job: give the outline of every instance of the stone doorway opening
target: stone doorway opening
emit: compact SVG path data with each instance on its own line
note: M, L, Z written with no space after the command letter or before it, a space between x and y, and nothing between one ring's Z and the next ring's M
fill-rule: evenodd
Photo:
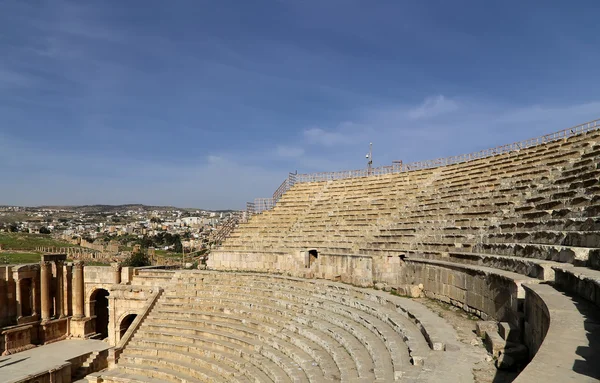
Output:
M312 250L308 250L308 267L312 267L315 262L317 261L318 257L318 251L315 249L310 249Z
M94 318L95 326L95 331L98 335L100 339L104 339L108 337L109 312L108 305L108 300L109 292L104 289L96 289L92 294L90 298L90 315Z
M119 327L119 331L120 335L119 336L119 341L123 337L137 316L136 314L130 314L128 315L127 315L123 318Z
M21 316L25 317L33 315L34 299L33 283L31 278L25 278L20 280L20 286L19 286L21 293L21 300L19 303L21 306Z

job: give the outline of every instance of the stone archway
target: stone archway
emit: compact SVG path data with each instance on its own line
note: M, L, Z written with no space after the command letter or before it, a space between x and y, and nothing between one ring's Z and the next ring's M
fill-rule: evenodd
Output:
M109 312L108 305L108 300L109 292L105 289L100 288L93 291L90 297L89 304L90 302L90 315L93 319L95 332L100 339L104 339L108 337Z
M119 340L123 337L137 316L137 314L128 314L124 316L120 322L119 327Z

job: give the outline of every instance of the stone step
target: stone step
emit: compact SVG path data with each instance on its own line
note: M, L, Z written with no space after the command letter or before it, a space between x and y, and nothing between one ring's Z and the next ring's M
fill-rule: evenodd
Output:
M570 292L587 300L599 307L600 307L600 270L596 270L583 267L576 267L566 268L559 266L553 267L555 274L555 282L557 286L566 291Z
M229 379L211 370L207 369L196 363L192 364L181 359L171 359L165 356L152 356L141 353L140 349L133 348L131 352L123 353L119 359L119 365L129 365L133 366L144 367L150 370L155 370L160 369L162 376L167 380L175 382L197 383L202 382L224 382ZM228 377L233 380L238 381L234 377Z
M267 320L264 316L257 320L250 319L246 316L238 316L231 314L226 315L218 313L213 313L206 311L186 311L184 318L179 311L164 309L156 313L154 317L148 321L149 329L152 325L163 326L175 325L181 327L194 328L197 326L205 326L207 322L216 325L221 325L225 323L245 332L249 329L256 330L261 330L271 336L275 336L288 342L301 349L312 357L316 361L326 377L336 376L340 376L340 370L331 355L327 350L334 348L338 344L334 342L328 343L329 348L323 348L318 344L304 337L291 329L289 325L282 327L278 326L279 322L278 318Z
M286 355L296 363L306 374L309 380L324 380L323 372L314 359L301 349L290 343L284 342L260 331L230 324L214 323L198 320L182 323L172 324L161 323L156 325L156 321L147 324L146 329L150 331L158 332L162 330L183 334L198 335L203 335L199 330L203 331L208 330L220 333L230 333L244 338L253 339L271 347L275 350L279 351Z
M590 254L594 254L599 251L594 248L577 247L556 245L533 244L511 243L480 243L473 247L473 252L498 254L503 255L513 255L526 258L532 258L559 262L564 263L569 263L577 265L582 264L587 264L590 258Z
M359 377L367 377L371 376L374 380L373 371L375 367L372 357L365 347L355 336L348 332L349 329L329 322L325 320L320 320L315 317L304 318L301 312L292 312L287 310L283 304L283 308L277 307L276 303L271 305L263 303L259 303L254 300L244 300L224 298L198 297L186 302L186 307L196 310L209 309L214 306L220 309L228 309L232 307L236 307L245 311L255 311L257 310L275 315L286 315L302 325L311 327L331 336L346 348L354 360ZM353 328L354 332L365 334L365 331L357 330ZM382 357L386 354L381 353L378 357Z
M188 375L169 370L161 367L141 364L136 364L118 363L118 369L127 373L143 376L149 380L152 379L158 379L173 383L195 383L200 381Z
M168 339L157 340L150 338L140 338L130 342L131 347L136 347L160 350L166 350L174 352L178 352L192 356L202 356L206 358L212 358L226 365L238 370L247 376L253 381L266 382L273 380L266 374L249 360L244 359L239 355L241 354L235 346L231 345L231 350L227 349L221 342L216 345L223 348L219 350L208 343L204 343L203 346L199 347L192 345L188 342L179 342Z
M200 331L201 335L186 335L165 331L156 332L143 330L135 341L139 340L144 341L173 341L179 343L187 343L188 346L195 345L213 348L211 349L226 351L239 355L255 364L271 378L275 381L293 381L302 380L304 374L295 363L281 353L269 347L264 347L259 343L246 341L238 337L229 336L226 334L210 333L206 331Z
M167 383L171 381L166 380L129 372L124 372L126 371L118 366L116 368L98 373L91 374L88 378L94 377L93 382L112 383ZM90 383L90 380L85 380L84 378L83 382ZM96 376L102 380L96 380Z
M547 281L554 280L554 273L553 266L558 266L571 267L572 265L552 261L540 260L533 258L527 258L508 255L501 255L451 251L446 252L436 251L418 251L395 249L395 253L404 253L408 257L414 256L422 258L476 265L509 271L515 273Z
M126 348L121 357L125 356L135 358L139 356L146 357L157 357L161 359L180 361L191 365L198 366L205 370L212 371L217 374L226 377L232 377L241 375L239 371L232 367L226 364L219 364L217 359L202 356L198 354L192 355L174 350L164 349L159 349L133 345Z
M244 285L256 283L262 286L272 286L277 289L288 285L296 291L306 289L305 295L324 298L344 304L355 299L361 299L376 302L383 306L393 307L395 312L399 314L405 319L409 319L409 325L405 326L410 328L410 323L417 326L426 338L431 340L431 349L444 349L444 344L451 343L451 339L445 336L445 331L437 332L436 328L444 326L437 316L432 316L429 310L423 306L416 303L409 299L398 297L384 292L368 289L354 287L343 283L320 280L311 280L264 274L252 274L236 273L236 278L218 277L222 274L207 272L202 274L203 283L219 285L223 284L240 283ZM192 283L196 275L192 273L192 279L186 280L186 286L191 286L195 290L202 288L201 284ZM387 317L383 316L379 318L386 321Z
M365 320L364 324L371 326L371 331L376 334L380 334L383 339L390 340L392 344L399 344L403 341L408 343L415 357L419 354L426 354L428 350L428 346L422 335L410 321L404 316L396 312L378 306L374 303L354 298L354 308L345 307L336 302L327 303L327 307L331 310L347 316L355 320ZM243 286L219 284L218 290L234 287L237 289L242 289L242 295L249 291L251 295L262 296L273 295L273 292L267 288L279 290L274 296L279 300L286 300L293 299L297 301L301 304L309 304L320 308L323 304L319 302L316 303L308 301L310 296L315 293L300 286L294 286L292 290L287 290L285 286L277 285L272 285L263 281L257 282L261 288L254 287L252 282L245 282ZM394 323L396 330L390 333L389 323ZM198 295L206 295L205 290L198 290ZM318 300L327 299L327 296L319 295ZM292 295L302 295L300 298ZM377 318L370 317L371 314ZM397 350L391 354L395 355ZM332 310L332 308L337 308L337 310ZM357 307L362 310L356 310ZM312 300L316 299L312 296Z

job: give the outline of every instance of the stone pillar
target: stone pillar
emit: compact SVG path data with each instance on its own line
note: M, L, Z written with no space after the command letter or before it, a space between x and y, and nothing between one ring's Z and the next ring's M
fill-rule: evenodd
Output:
M8 289L7 284L0 274L0 327L4 327L8 322L7 318L9 317L8 296Z
M64 318L64 304L63 306L64 298L64 288L63 271L64 265L63 261L55 261L56 268L55 291L56 292L55 301L55 313L58 318Z
M39 298L38 285L37 278L33 278L32 281L32 286L31 286L33 294L32 311L32 315L35 316L39 313L39 305L38 307Z
M84 277L83 268L84 264L80 261L75 261L73 268L73 316L76 318L84 318Z
M73 312L72 309L73 305L72 304L73 300L72 291L72 281L73 283L72 274L72 265L73 264L69 263L65 265L64 270L65 272L63 280L64 285L63 288L63 298L64 296L63 302L64 312L65 316L72 316Z
M112 268L113 266L114 279L113 283L118 284L120 284L121 280L121 265L118 263L111 263Z
M41 284L40 288L41 302L41 317L42 321L48 321L50 318L52 302L51 301L51 281L52 277L51 262L46 261L42 261L40 264L41 268L40 277Z
M20 283L20 279L16 278L15 277L16 289L16 296L17 308L16 306L17 312L17 318L23 317L22 316L22 296Z

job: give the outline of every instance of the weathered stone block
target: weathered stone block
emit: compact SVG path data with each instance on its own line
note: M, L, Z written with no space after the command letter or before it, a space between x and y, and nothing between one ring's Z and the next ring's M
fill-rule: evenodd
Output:
M487 331L496 331L497 329L497 322L493 321L478 321L476 324L476 332L479 337L485 337L486 330Z

